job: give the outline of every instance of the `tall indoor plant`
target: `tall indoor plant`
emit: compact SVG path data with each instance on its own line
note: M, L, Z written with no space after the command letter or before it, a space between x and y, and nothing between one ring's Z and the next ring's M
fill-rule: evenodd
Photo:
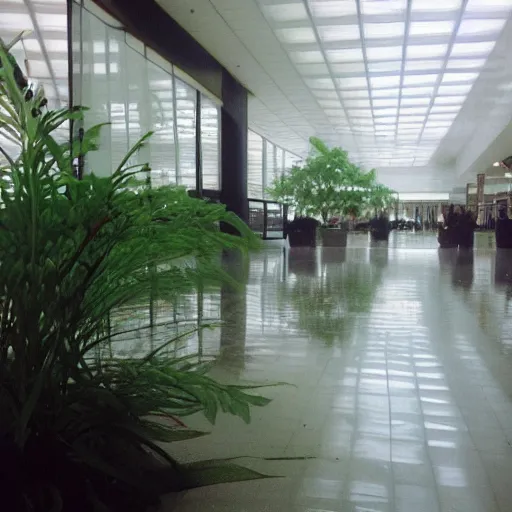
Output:
M16 78L12 61L0 45L0 134L17 148L14 153L1 146L0 271L0 487L4 509L25 512L144 511L164 493L227 480L257 478L262 476L226 461L180 464L157 443L191 438L202 434L185 429L179 418L201 411L213 423L219 410L234 414L249 422L251 406L264 406L269 400L248 393L251 387L224 385L207 376L208 365L166 354L165 349L177 341L172 337L142 357L121 359L101 348L116 341L109 329L110 312L128 305L138 306L150 297L171 302L188 290L229 279L219 264L219 253L228 248L246 253L256 242L247 226L223 207L188 197L185 190L169 187L153 190L135 181L138 175L149 170L147 165L128 167L127 163L151 135L143 136L109 177L101 178L89 173L80 181L73 176L73 159L95 148L98 126L86 132L82 140L61 144L54 137L55 131L69 120L81 121L85 109L47 111L42 89L34 92ZM218 227L221 222L231 225L240 236L223 234Z
M330 148L318 138L311 137L310 142L312 149L312 153L307 159L305 165L293 167L289 173L276 179L269 193L274 199L289 204L299 216L311 217L321 219L323 245L328 246L334 245L341 246L346 245L346 235L348 227L345 219L350 216L357 216L366 200L368 191L375 181L375 171L364 173L359 167L349 161L347 152L338 147ZM335 223L329 224L334 218L338 218Z

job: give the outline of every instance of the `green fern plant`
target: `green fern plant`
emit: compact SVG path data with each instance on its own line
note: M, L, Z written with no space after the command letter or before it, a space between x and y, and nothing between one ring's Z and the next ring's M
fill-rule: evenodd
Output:
M251 394L251 387L223 385L207 376L208 365L167 356L165 349L177 341L174 336L143 358L122 359L107 355L103 345L116 342L108 330L109 314L123 307L140 305L150 299L172 301L191 290L230 279L220 267L219 253L226 249L247 252L258 244L246 225L222 206L190 198L184 189L140 187L137 177L149 170L147 165L127 167L127 161L148 141L149 133L133 147L110 177L102 178L89 174L79 181L73 177L72 161L81 154L95 149L100 126L87 130L82 141L60 144L54 137L55 130L68 121L82 121L84 109L46 111L42 90L31 94L16 81L12 63L0 44L0 134L18 147L13 154L0 146L4 164L1 175L0 246L0 488L6 511L142 511L155 504L162 493L218 482L263 477L228 461L186 465L179 464L157 444L203 435L184 428L179 418L201 411L213 424L220 410L250 421L250 407L267 405L268 399ZM229 224L240 236L222 233L219 224Z

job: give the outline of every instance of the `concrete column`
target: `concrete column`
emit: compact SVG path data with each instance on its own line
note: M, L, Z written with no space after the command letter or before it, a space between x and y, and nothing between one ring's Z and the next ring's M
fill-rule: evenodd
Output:
M244 221L248 222L249 212L247 190L247 157L248 125L248 97L247 90L228 73L223 72L222 94L223 104L221 122L221 201Z

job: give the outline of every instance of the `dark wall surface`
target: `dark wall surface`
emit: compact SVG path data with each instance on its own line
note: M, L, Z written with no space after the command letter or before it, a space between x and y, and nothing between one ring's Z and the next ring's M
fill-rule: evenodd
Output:
M224 71L222 83L222 95L224 103L222 108L221 123L222 127L221 140L221 201L246 222L248 222L249 212L247 197L247 156L248 124L248 97L246 89L228 73Z

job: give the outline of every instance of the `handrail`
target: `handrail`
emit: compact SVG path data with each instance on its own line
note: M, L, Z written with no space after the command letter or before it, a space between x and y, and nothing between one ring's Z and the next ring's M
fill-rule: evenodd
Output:
M286 238L285 227L288 209L288 206L278 202L270 200L248 198L249 208L249 226L253 231L261 236L263 240L277 240Z

